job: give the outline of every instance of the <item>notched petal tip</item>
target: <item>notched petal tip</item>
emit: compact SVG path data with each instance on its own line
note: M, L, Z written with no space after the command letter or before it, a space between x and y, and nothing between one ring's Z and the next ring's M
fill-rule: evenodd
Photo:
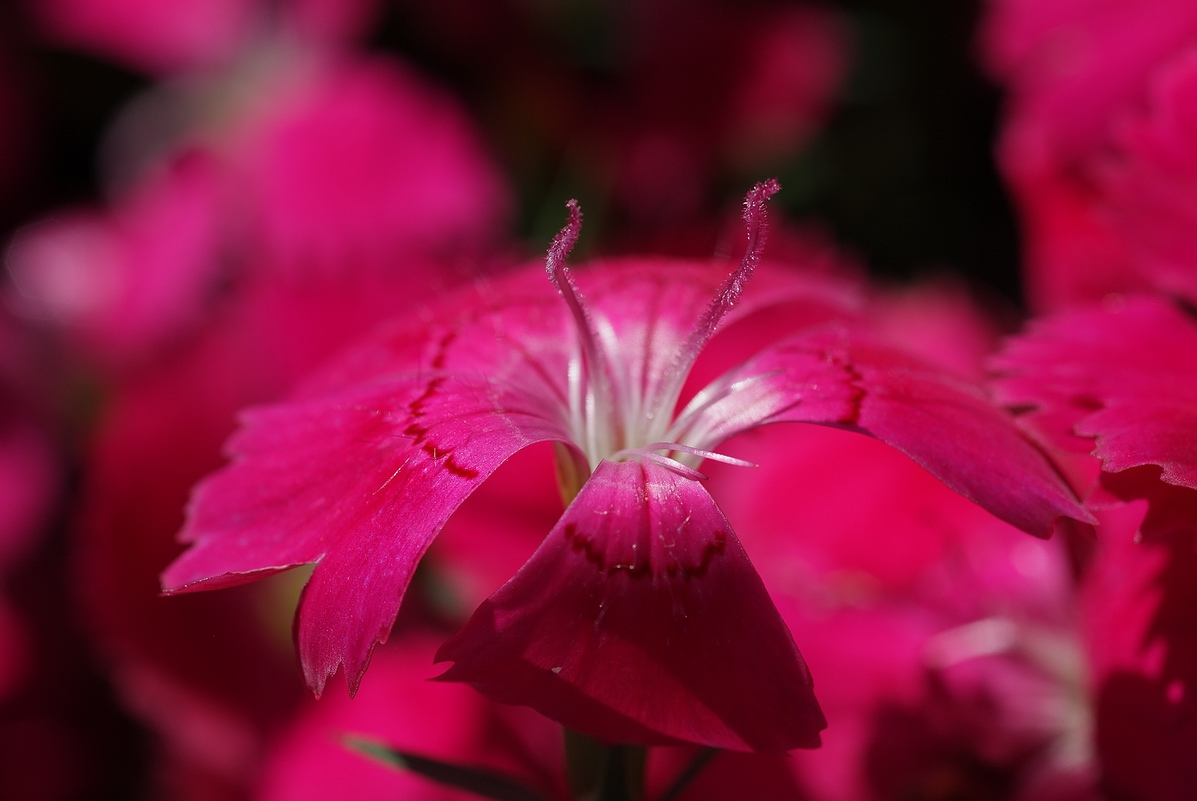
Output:
M338 658L333 664L311 664L305 660L297 641L297 650L300 654L300 666L305 683L315 700L320 700L326 691L328 684L339 671L343 674L350 699L356 696L373 655L376 646L385 643L387 637L382 637L370 646L364 658L354 659L352 664L346 658Z
M350 699L355 697L377 646L387 642L402 596L402 592L394 605L384 603L378 608L365 613L377 622L372 633L367 629L354 631L344 626L330 625L330 609L322 601L322 595L327 589L322 589L315 573L301 593L296 614L292 622L292 635L305 683L317 700L323 695L329 682L339 671L343 674Z

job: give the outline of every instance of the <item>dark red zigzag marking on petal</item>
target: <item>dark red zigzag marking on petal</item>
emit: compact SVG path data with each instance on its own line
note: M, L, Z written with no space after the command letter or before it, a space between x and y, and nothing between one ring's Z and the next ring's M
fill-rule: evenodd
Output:
M444 469L453 475L466 479L476 479L480 471L461 464L455 459L455 449L442 446L429 438L430 427L418 423L414 420L425 415L427 404L436 396L446 379L442 376L430 380L421 395L410 403L408 408L410 421L403 431L403 435L412 437L415 445L420 446L422 451L429 455L435 462L439 461Z
M684 579L699 578L705 575L711 563L715 557L723 554L726 546L727 532L715 529L710 540L705 543L696 565L691 567L672 560L661 569L652 570L646 554L642 563L628 564L621 563L610 564L605 554L593 536L579 531L575 523L567 523L563 528L563 534L573 550L583 554L587 561L596 566L600 571L609 575L621 572L633 578L640 578L651 573L655 575L664 575L671 578L680 574Z
M867 393L863 386L864 377L854 365L847 361L837 364L848 374L853 392L848 401L850 405L849 411L839 422L845 425L859 426L863 401Z

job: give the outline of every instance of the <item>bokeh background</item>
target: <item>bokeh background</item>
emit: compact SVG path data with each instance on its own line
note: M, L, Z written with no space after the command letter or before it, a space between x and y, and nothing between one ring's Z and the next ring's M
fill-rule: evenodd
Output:
M975 31L983 5L973 0L840 0L819 6L836 12L847 60L826 120L812 127L810 141L744 168L726 162L702 199L706 210L736 202L744 186L766 174L779 175L786 190L777 201L791 219L818 222L879 275L900 278L942 270L963 275L1017 303L1017 231L994 166L993 151L1001 95L979 68ZM555 231L562 197L577 195L594 216L604 207L600 174L588 167L599 132L580 130L586 119L568 120L568 107L543 108L548 99L582 105L594 96L610 102L634 96L642 63L686 25L684 6L677 4L659 19L643 20L631 2L456 2L447 4L386 2L362 46L369 51L396 53L463 102L515 187L518 204L512 234L533 244ZM12 177L0 207L4 238L20 225L62 205L102 197L104 140L121 109L153 84L154 78L112 60L50 41L35 22L27 4L4 4L1 31L6 78L8 134L14 142L5 168ZM746 45L706 53L708 72L693 74L696 83L724 81L748 54ZM728 18L751 16L752 9L793 3L721 4ZM718 125L717 108L690 107L690 113L707 125ZM718 38L718 29L693 33Z

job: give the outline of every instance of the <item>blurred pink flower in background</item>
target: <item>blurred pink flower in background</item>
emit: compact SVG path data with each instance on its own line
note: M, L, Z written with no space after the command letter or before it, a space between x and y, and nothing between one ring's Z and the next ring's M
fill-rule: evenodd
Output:
M377 0L188 0L165 4L149 0L27 0L28 8L48 37L60 43L107 56L149 73L164 74L199 71L227 64L259 44L260 37L281 32L314 44L346 45L364 32L375 13Z
M72 346L115 362L146 356L202 323L207 304L216 293L216 273L220 268L216 173L210 160L199 155L162 166L112 208L64 211L23 230L10 246L6 259L18 293L18 307L26 316L63 329Z
M1193 118L1197 95L1197 31L1193 32L1190 48L1160 67L1153 79L1143 111L1128 117L1118 129L1117 153L1103 168L1107 192L1105 213L1129 251L1128 270L1134 277L1113 287L1120 290L1148 288L1175 294L1197 302L1197 270L1193 269L1197 253L1191 234L1197 219L1197 203L1192 198L1197 189L1197 119Z
M1065 311L1031 323L1026 332L1010 342L998 358L1002 399L1025 410L1026 425L1073 463L1074 484L1101 521L1082 576L1087 646L1094 664L1095 732L1104 785L1112 794L1164 801L1187 797L1193 778L1189 756L1197 739L1197 721L1192 698L1197 676L1192 590L1195 569L1193 539L1197 529L1197 420L1190 400L1197 391L1197 328L1190 310L1166 297L1112 296L1104 304Z
M109 209L61 212L19 233L6 257L18 291L16 302L23 313L63 329L72 346L107 365L126 366L143 361L205 323L243 284L263 280L315 287L323 283L392 280L396 286L429 269L429 256L477 260L494 241L508 206L504 184L463 114L450 101L394 60L347 58L277 63L248 87L236 86L240 96L230 108L207 108L226 117L196 120L193 128L165 143L167 152L140 168L132 186L120 190Z
M1102 770L1103 784L1110 797L1129 797L1165 801L1180 801L1190 796L1197 772L1191 757L1197 742L1197 710L1194 689L1197 684L1197 606L1193 591L1197 584L1197 561L1192 534L1139 543L1130 536L1143 510L1132 507L1103 515L1104 536L1093 559L1082 597L1087 619L1087 646L1092 664L1095 693L1096 748Z
M399 633L379 651L372 667L376 680L366 684L353 700L339 693L309 705L273 742L254 796L261 801L298 801L327 798L330 793L350 801L388 796L421 801L466 801L477 796L436 784L429 779L370 762L344 745L347 737L361 738L422 756L497 772L551 799L567 798L560 728L531 710L494 703L462 684L428 681L438 671L431 662L443 634L417 629ZM682 801L719 801L743 792L760 801L791 801L802 794L788 756L724 752L711 761L678 797ZM659 748L650 753L647 769L648 798L660 798L698 754L693 749Z
M815 676L836 677L818 692L829 721L820 752L795 756L795 770L817 799L895 799L932 794L985 797L1002 786L1011 798L1030 798L1033 788L1044 782L1094 781L1085 660L1067 560L1059 542L1036 542L957 497L902 457L834 431L794 429L768 438L743 437L733 452L748 458L780 461L783 474L806 486L803 495L784 507L775 500L789 485L774 479L752 481L723 468L712 479L714 489L722 489L729 517L743 531L767 586L804 650ZM852 502L844 498L848 475L853 478Z
M340 693L309 706L271 748L255 798L265 801L297 801L327 798L331 794L348 801L393 797L422 801L460 801L478 796L440 786L428 779L368 760L343 744L346 736L361 737L425 756L503 773L552 798L564 797L565 782L560 729L531 710L494 704L464 685L429 681L437 671L431 663L442 636L417 631L398 635L392 643L379 651L374 667L381 681L369 683L353 700Z
M1185 98L1194 68L1193 48L1197 45L1197 7L1185 0L1070 0L1046 4L1021 0L989 0L990 14L981 29L982 49L989 66L1008 91L1006 117L999 147L1000 166L1014 193L1023 224L1024 268L1031 304L1042 311L1101 297L1106 293L1176 282L1193 291L1193 271L1177 263L1175 249L1187 240L1186 216L1193 202L1179 200L1194 176L1197 151L1184 130L1189 123Z
M1194 533L1197 529L1197 421L1191 400L1197 392L1197 328L1190 305L1197 297L1192 232L1197 210L1192 197L1197 171L1192 102L1197 84L1197 7L1188 3L1157 0L1148 3L1076 2L1043 8L1030 3L995 2L986 33L992 63L1011 89L1001 160L1027 225L1027 263L1032 302L1053 314L1032 321L996 358L999 397L1020 412L1021 424L1050 446L1101 523L1079 562L1084 632L1093 675L1095 742L1103 789L1112 796L1165 801L1191 795L1190 754L1197 731L1191 697L1197 675L1191 597Z

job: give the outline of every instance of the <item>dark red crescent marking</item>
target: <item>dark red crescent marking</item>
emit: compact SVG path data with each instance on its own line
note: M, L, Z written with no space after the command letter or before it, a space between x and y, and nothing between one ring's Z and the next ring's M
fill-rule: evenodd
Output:
M563 534L573 550L583 554L587 561L593 564L602 572L608 574L623 573L632 578L640 578L651 573L673 577L679 574L686 579L702 577L715 557L723 554L726 546L726 531L716 530L711 541L705 543L696 566L686 566L674 561L660 569L653 571L647 563L633 565L609 564L604 554L595 541L593 536L580 532L576 524L568 523L563 528Z

